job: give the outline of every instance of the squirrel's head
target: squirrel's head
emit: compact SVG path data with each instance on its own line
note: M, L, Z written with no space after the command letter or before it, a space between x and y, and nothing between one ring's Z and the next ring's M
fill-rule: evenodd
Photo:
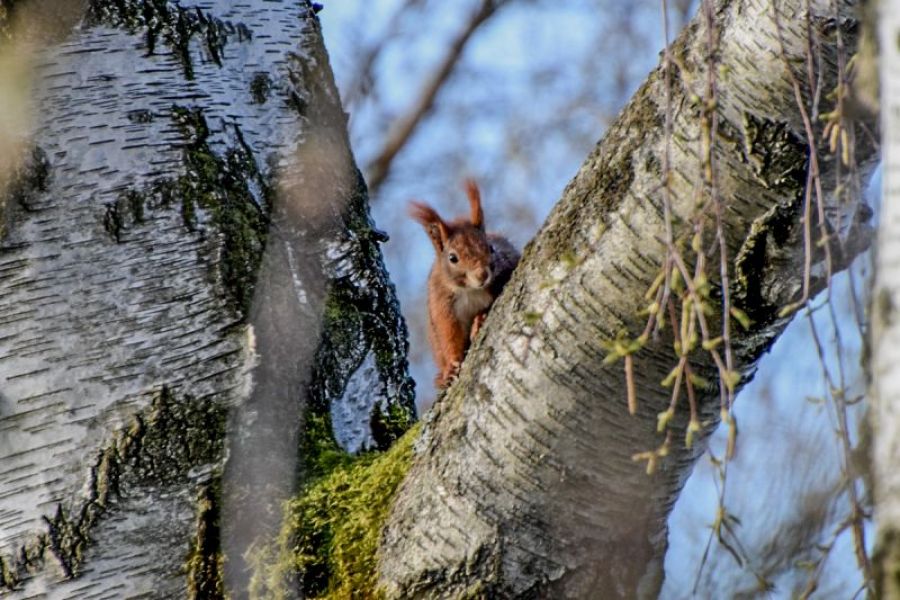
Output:
M465 184L470 203L470 218L460 218L449 223L443 220L433 208L426 204L415 202L410 203L410 215L424 227L436 251L438 267L452 285L461 288L483 288L489 285L492 279L491 262L491 248L486 236L479 191L474 181L468 179Z

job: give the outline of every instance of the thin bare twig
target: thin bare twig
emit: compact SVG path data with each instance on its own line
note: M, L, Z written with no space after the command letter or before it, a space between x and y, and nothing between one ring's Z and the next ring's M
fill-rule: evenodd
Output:
M805 304L809 300L809 296L812 261L812 225L811 220L812 204L814 199L819 221L820 237L823 246L828 281L830 282L832 273L832 263L831 250L824 209L825 197L821 182L817 145L817 140L811 120L817 117L814 113L812 117L804 102L800 83L794 73L785 47L781 17L776 1L773 0L772 5L781 56L787 74L791 82L797 107L801 114L809 150L809 162L803 212L805 262L804 267L802 297L789 306L793 311ZM811 42L807 39L807 68L812 69L812 51ZM809 6L807 2L807 37L812 36L812 30L809 24ZM812 98L812 111L817 110L817 95ZM817 84L811 91L815 92L818 88ZM807 76L814 78L814 74Z

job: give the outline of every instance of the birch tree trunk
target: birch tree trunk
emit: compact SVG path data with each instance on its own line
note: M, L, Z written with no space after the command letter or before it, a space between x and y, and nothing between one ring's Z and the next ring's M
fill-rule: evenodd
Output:
M39 49L33 54L31 112L20 160L0 180L0 516L0 585L16 594L47 598L222 597L224 564L233 597L241 597L246 575L240 560L248 545L278 526L281 501L292 492L298 475L315 467L300 460L303 444L352 450L388 446L413 416L412 383L406 372L405 328L377 246L384 238L368 217L365 189L348 148L346 128L312 3L222 0L182 3L151 0L87 1L83 3L0 2L0 58L14 60L30 36ZM58 23L69 18L51 38L42 23ZM13 134L1 131L5 149Z
M900 434L900 371L897 367L900 362L900 321L897 316L900 303L900 181L900 62L900 49L896 43L900 32L900 3L895 0L882 0L877 3L878 18L883 176L881 213L876 250L875 287L871 309L871 339L872 359L870 372L872 380L871 393L872 408L870 421L873 433L872 451L875 499L875 519L878 530L874 563L876 579L877 598L900 598L900 477L897 470L900 453L898 438Z
M812 151L817 154L833 271L841 268L865 246L869 208L835 195L840 163L821 142L811 149L798 94L818 137L821 127L813 103L828 111L823 95L836 88L837 32L852 54L858 30L854 2L748 0L714 2L714 31L701 13L690 23L671 48L671 172L665 176L667 95L663 65L651 74L570 183L494 308L457 381L436 405L388 521L381 543L380 577L390 597L652 598L661 587L666 539L666 517L719 415L718 373L705 352L695 352L691 364L711 384L695 388L704 429L690 449L684 444L687 413L684 400L670 426L673 441L651 477L632 456L662 447L664 437L657 432L657 416L668 408L670 391L660 385L678 361L669 327L635 354L634 381L638 403L635 417L628 414L623 363L607 364L608 344L621 334L634 341L648 321L638 310L650 302L644 296L662 270L667 254L663 181L668 181L677 238L688 239L699 190L704 190L703 123L718 120L713 145L718 192L724 203L722 238L727 249L731 304L747 313L753 322L745 331L735 325L730 332L736 363L744 382L752 376L756 362L787 323L780 309L803 298L804 261L809 258L810 296L827 284L824 248L811 239L816 250L804 251L804 221L819 232L813 201L807 196ZM849 150L865 170L874 160L873 138L860 134ZM717 97L707 94L710 39L715 49ZM723 296L720 277L710 274L717 303ZM809 48L815 80L807 76ZM719 332L722 314L709 317Z

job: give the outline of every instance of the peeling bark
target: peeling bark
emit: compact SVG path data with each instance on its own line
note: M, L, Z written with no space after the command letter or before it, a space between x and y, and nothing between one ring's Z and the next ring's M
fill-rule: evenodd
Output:
M663 438L656 433L657 414L669 407L669 390L659 385L677 361L669 333L649 342L635 357L634 383L639 401L636 416L628 416L622 363L604 364L604 345L623 331L632 340L642 332L647 318L637 313L666 256L661 166L664 162L665 85L662 66L650 75L567 188L489 316L484 334L470 352L458 381L436 405L382 537L380 579L389 597L655 597L662 583L667 515L719 415L718 387L698 389L701 418L707 425L690 450L684 445L687 409L676 412L672 449L650 478L631 456L660 446ZM719 48L716 156L719 194L726 200L724 235L731 262L731 301L754 321L747 331L732 329L733 346L745 382L752 376L755 363L787 323L778 311L800 298L804 258L802 217L809 148L786 64L792 65L801 84L805 84L806 5L812 5L811 25L822 53L822 90L835 88L835 26L852 42L856 26L853 2L778 2L786 60L782 56L771 0L715 3ZM700 120L706 77L707 31L700 15L687 26L673 46L671 167L672 208L676 223L689 222L700 180ZM818 153L834 245L834 269L840 269L865 246L867 207L833 200L836 159L820 146ZM812 292L826 285L823 252L813 254ZM718 378L708 358L699 352L692 358L694 369L711 382ZM859 162L871 166L874 148L861 142L855 150ZM675 235L690 238L683 228Z
M377 247L384 238L369 219L365 193L347 143L345 123L311 3L274 3L263 0L180 3L155 0L86 1L87 15L67 36L45 38L35 58L32 126L26 156L0 194L0 452L0 572L4 588L54 598L211 597L223 590L221 544L229 557L240 557L248 544L278 526L280 502L290 494L304 468L298 450L310 420L323 426L315 434L337 448L328 411L361 368L371 396L346 419L365 439L356 448L388 444L399 432L371 426L382 412L413 418L412 387L406 371L405 329ZM244 577L239 558L225 564L226 578L239 598ZM327 298L336 296L356 315L326 311ZM4 36L26 35L4 14L0 16ZM362 369L370 353L374 367Z

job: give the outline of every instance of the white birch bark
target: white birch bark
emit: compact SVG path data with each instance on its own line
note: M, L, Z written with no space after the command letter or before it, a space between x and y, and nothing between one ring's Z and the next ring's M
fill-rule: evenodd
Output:
M43 38L33 76L32 121L23 161L0 206L0 493L0 585L15 595L50 598L213 597L222 592L217 554L220 535L229 553L234 597L240 597L244 578L239 559L255 537L278 526L280 503L295 487L305 404L315 400L319 416L344 395L348 380L370 392L366 402L344 409L344 428L354 429L353 449L387 443L371 426L374 407L412 412L412 395L405 369L405 332L376 247L382 236L372 227L346 138L346 127L311 3L223 0L179 3L86 1L90 14L60 39ZM261 262L259 280L253 295L254 272ZM38 26L27 20L18 33ZM335 314L345 304L354 312Z

